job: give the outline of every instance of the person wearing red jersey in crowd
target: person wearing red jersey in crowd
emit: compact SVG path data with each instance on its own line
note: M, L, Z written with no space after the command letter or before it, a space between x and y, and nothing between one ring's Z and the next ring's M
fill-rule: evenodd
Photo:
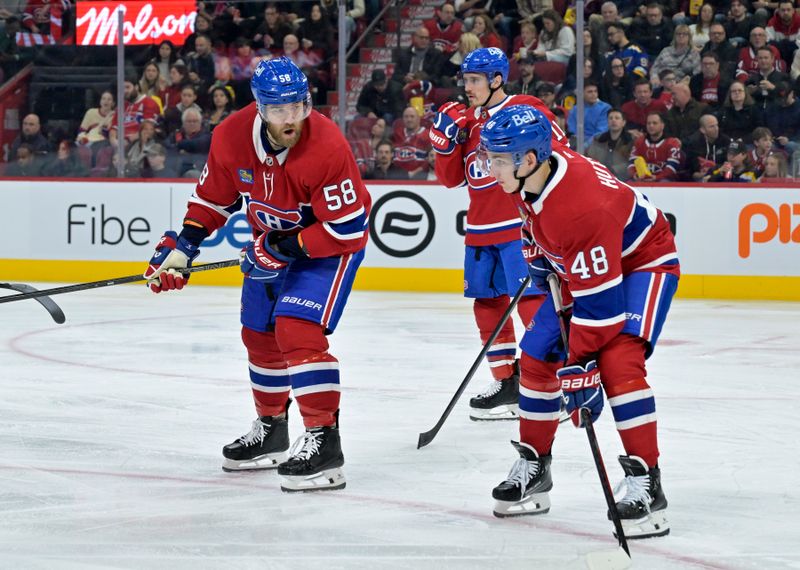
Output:
M549 290L548 276L558 274L563 305L569 308L568 347L564 347L552 292L548 294L522 339L519 442L512 442L520 455L507 478L493 489L494 512L497 517L545 514L550 508L552 446L556 435L562 398L575 426L584 428L583 408L591 412L588 421L595 422L603 410L605 390L625 453L619 459L626 476L627 493L616 504L627 538L663 536L671 530L666 516L667 502L661 483L655 398L646 378L645 361L653 352L679 281L680 265L667 218L642 193L615 178L605 166L563 147L552 147L551 124L537 108L515 105L500 110L481 128L481 152L498 184L518 202L526 231L536 249L530 276L542 290Z
M797 47L796 42L800 35L800 16L795 7L795 2L791 1L781 1L772 18L768 21L766 29L768 40L776 45L780 52L784 62L791 62L794 53Z
M139 92L139 84L137 76L128 76L124 82L124 98L123 132L126 140L130 142L137 140L140 128L140 124L144 121L158 122L160 115L159 105L155 100ZM109 140L112 146L116 145L118 133L117 114L114 112L109 133Z
M456 51L463 27L461 21L457 20L453 2L444 2L436 11L436 18L426 21L424 25L429 31L433 47L439 50L448 57Z
M414 179L425 179L428 171L427 154L431 146L427 128L421 125L421 118L417 110L410 105L403 112L401 121L394 127L391 140L394 146L394 166L403 169L408 173L408 177Z
M773 60L774 70L779 71L784 71L785 67L779 51L775 46L767 44L767 31L762 27L754 27L750 33L750 45L742 48L739 53L739 58L735 74L735 79L746 83L750 74L759 73L758 50L765 47L773 53Z
M519 213L513 203L504 196L496 181L486 172L477 167L476 156L481 124L507 105L527 103L538 107L549 117L554 117L541 100L529 95L505 95L504 86L508 77L509 64L506 55L498 48L478 48L466 56L461 67L464 86L470 107L457 103L446 103L440 109L430 130L431 145L436 152L435 169L439 182L447 188L468 187L470 201L466 221L464 276L464 296L474 299L474 313L482 342L487 341L527 274L526 264L521 252ZM470 400L470 418L477 420L512 419L516 417L519 381L515 333L510 318L486 354L493 379L486 390ZM519 303L518 311L523 323L528 324L543 298L538 290L530 286ZM564 132L553 131L560 142L565 140Z
M244 277L241 304L242 338L248 354L250 380L257 416L249 432L223 448L224 471L275 469L285 478L280 487L287 492L339 489L345 486L338 422L340 395L338 361L328 350L326 335L334 333L364 254L371 201L345 138L333 122L312 109L307 77L289 59L278 58L258 63L251 84L255 102L234 114L215 129L208 160L189 203L180 234L165 232L144 275L154 292L182 289L188 280L184 271L198 255L201 242L245 204L254 239L242 249L241 266ZM286 460L289 443L287 415L292 389L306 429Z
M727 77L721 74L719 56L714 52L708 52L701 57L701 72L692 76L689 83L690 88L693 98L699 102L707 104L712 109L719 109L725 101L731 82Z
M680 165L681 141L675 138L664 136L664 121L660 113L652 112L647 115L646 124L646 134L635 140L631 152L628 171L633 181L664 181L677 180L677 173Z
M641 136L645 126L647 115L653 112L662 113L667 111L666 104L660 99L653 99L653 90L649 80L642 78L635 81L633 91L634 99L623 104L621 108L627 124L627 128L634 138Z

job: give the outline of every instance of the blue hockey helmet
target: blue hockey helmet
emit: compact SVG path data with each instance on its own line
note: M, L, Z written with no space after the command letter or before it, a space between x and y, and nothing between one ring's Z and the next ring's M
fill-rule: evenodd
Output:
M507 57L501 49L492 47L490 48L478 48L466 55L461 65L461 74L472 73L484 74L490 83L498 73L502 78L503 83L507 82L509 71L509 62Z
M500 110L492 116L490 120L485 123L481 130L480 137L481 150L485 152L500 153L508 153L512 155L515 169L519 167L525 154L530 151L534 152L540 165L552 155L552 127L549 121L539 109L529 105L514 105Z
M259 113L263 119L269 122L281 122L278 116L270 117L275 113L270 113L274 106L283 106L294 103L302 103L302 118L306 118L311 111L311 97L308 86L308 80L304 73L287 57L281 57L268 60L262 60L255 69L251 81L251 89L258 108Z

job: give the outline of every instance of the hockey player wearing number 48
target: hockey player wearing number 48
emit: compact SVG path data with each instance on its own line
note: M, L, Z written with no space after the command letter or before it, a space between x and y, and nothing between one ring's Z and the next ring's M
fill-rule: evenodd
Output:
M334 123L312 109L307 79L295 64L283 57L260 62L251 81L255 102L225 120L215 131L208 160L189 204L180 236L168 231L159 243L145 275L154 292L183 288L185 280L181 270L191 265L204 238L224 225L229 216L240 209L244 199L254 238L242 251L241 269L244 274L241 304L242 338L248 353L250 382L258 418L253 422L251 431L223 448L223 470L233 471L277 468L283 491L310 491L343 488L346 482L341 469L344 462L339 435L339 361L328 352L327 334L333 333L349 295L358 266L363 258L370 199L348 144ZM289 452L288 413L290 389L294 392L307 431Z
M626 476L627 493L617 504L627 538L643 538L668 534L667 502L661 486L654 396L645 378L645 360L653 352L679 279L679 260L666 217L639 192L615 178L605 166L565 148L551 148L551 124L535 107L511 106L497 113L482 128L479 155L497 181L516 200L528 231L543 254L537 269L545 263L560 277L564 306L572 308L568 337L569 355L564 354L558 321L551 293L540 307L521 342L520 443L512 442L520 454L507 479L493 490L497 517L547 513L550 507L549 492L552 486L550 464L562 393L574 424L581 428L580 409L589 408L594 422L603 408L605 390L626 455L619 458ZM532 279L546 291L546 272L531 271Z
M468 53L461 66L461 77L471 107L455 102L445 104L439 109L429 133L432 146L436 153L435 170L439 182L449 188L468 187L470 200L466 221L464 273L464 296L474 299L474 313L482 342L487 341L527 274L525 259L521 253L519 215L512 201L507 198L489 173L478 168L475 151L478 145L481 125L501 109L514 104L528 104L537 107L550 118L554 118L541 100L527 95L506 95L503 87L508 77L509 63L503 51L496 48L480 48ZM519 388L519 373L513 324L510 318L487 353L487 360L494 379L486 390L470 400L470 418L474 420L516 419ZM524 324L528 322L544 298L532 285L518 304L518 312ZM555 141L565 140L563 133L553 132Z

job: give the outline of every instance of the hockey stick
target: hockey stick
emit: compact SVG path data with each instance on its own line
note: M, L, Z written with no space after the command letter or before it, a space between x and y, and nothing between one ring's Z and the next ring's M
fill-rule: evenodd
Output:
M492 334L487 341L447 406L444 412L436 424L431 430L419 434L417 450L429 444L435 437L454 408L457 402L475 373L492 345L500 333L511 314L523 295L530 282L530 276L527 276L523 281L520 287L502 316Z
M36 299L48 312L53 319L57 324L63 324L65 321L65 315L59 306L51 299L47 296L41 296L36 298ZM13 283L0 283L0 288L10 289L22 293L30 293L38 291L37 289L27 284Z
M143 281L147 279L141 274L129 276L60 287L53 288L40 291L36 290L16 295L0 297L0 304L5 303L30 299L36 299L51 295L67 293ZM240 262L238 258L229 260L209 263L183 269L179 272L183 274L226 268L239 265Z
M586 408L582 408L580 414L586 429L587 436L605 498L616 532L620 547L621 547L630 560L630 552L616 505L601 453L591 417L591 412ZM568 344L568 337L566 327L566 317L561 296L559 278L554 272L548 276L548 282L558 317L561 336L565 352L568 356L569 351Z

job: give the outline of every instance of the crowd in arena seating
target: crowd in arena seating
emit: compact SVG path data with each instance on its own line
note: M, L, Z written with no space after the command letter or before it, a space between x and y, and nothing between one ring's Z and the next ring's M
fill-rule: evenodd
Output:
M581 151L610 166L621 179L635 181L746 182L788 178L800 160L800 104L795 97L800 85L800 3L737 0L587 1L583 38L576 38L574 3L564 0L457 0L436 5L435 15L412 32L410 46L397 49L391 74L377 68L357 98L357 116L348 123L347 136L365 179L434 179L427 130L440 103L463 96L458 85L459 66L465 55L480 46L504 49L511 63L508 92L536 95L546 103L577 149L575 102L583 96L585 143ZM308 74L316 106L325 105L327 92L335 87L337 2L324 0L318 3L198 2L197 28L180 49L168 42L137 51L128 49L136 68L125 77L125 175L141 177L198 176L216 124L252 100L248 81L259 58L287 55ZM77 132L45 137L37 115L25 116L19 140L10 148L6 175L107 176L116 173L114 146L118 137L113 89L98 95L98 106L88 109ZM0 6L7 23L0 33L0 63L8 75L24 57L8 38L23 20ZM378 0L348 2L347 39L354 40L357 27L376 14L382 5ZM584 62L576 62L576 43L583 41ZM583 72L583 93L576 93L577 71Z

